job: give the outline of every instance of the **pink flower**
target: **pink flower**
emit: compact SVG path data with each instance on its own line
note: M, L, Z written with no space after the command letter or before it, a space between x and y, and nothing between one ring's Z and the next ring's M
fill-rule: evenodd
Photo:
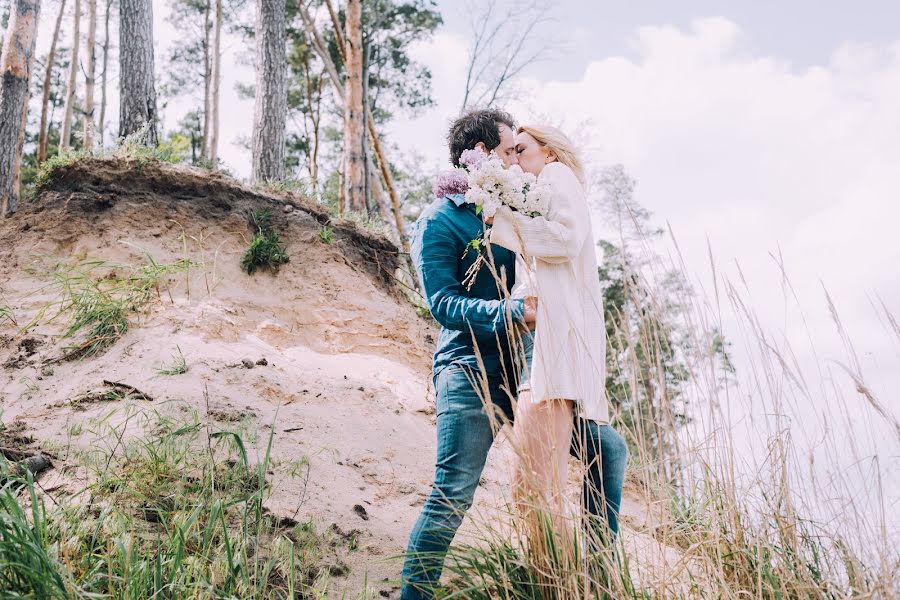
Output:
M481 166L482 163L489 159L485 152L479 149L467 149L461 153L459 161L461 165L465 167L470 171L477 169Z
M453 169L441 173L433 185L432 190L437 198L442 198L450 194L462 194L466 192L469 186L467 173L462 169Z

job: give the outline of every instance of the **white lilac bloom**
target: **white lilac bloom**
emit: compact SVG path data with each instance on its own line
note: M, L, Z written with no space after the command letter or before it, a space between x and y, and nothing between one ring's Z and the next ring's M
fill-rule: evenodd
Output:
M465 192L465 202L478 206L482 206L489 196L481 187L471 187Z
M466 150L460 160L468 169L468 190L465 197L467 202L475 205L489 217L493 215L499 206L505 205L516 211L532 216L546 214L549 204L549 193L545 186L538 185L535 175L524 172L517 164L507 168L496 154L485 155L482 151L470 151Z

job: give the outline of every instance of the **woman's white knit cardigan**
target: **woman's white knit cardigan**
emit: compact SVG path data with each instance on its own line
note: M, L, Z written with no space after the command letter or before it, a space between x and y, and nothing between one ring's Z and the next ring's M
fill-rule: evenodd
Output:
M519 253L523 260L518 262L516 278L530 281L528 294L538 296L538 310L531 375L531 390L535 403L551 399L567 399L575 401L582 416L605 424L610 422L605 388L606 366L605 360L606 346L602 292L599 284L596 251L585 189L570 168L557 161L545 166L538 178L539 183L551 184L553 191L546 217L530 217L501 206L495 214L489 241ZM520 273L522 265L530 265L529 273Z

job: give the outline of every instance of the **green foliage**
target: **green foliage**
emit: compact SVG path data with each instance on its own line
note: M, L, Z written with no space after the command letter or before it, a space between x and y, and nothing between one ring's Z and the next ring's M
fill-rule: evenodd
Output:
M190 143L182 136L173 136L167 141L155 146L148 146L146 142L149 126L145 124L142 128L121 139L112 153L112 157L135 162L139 167L154 161L173 163L184 163L187 157L186 153Z
M288 262L289 258L277 234L272 225L272 213L266 209L254 212L252 217L256 232L250 246L242 257L241 266L246 273L251 275L259 268L277 269L280 265Z
M401 211L405 219L409 224L415 222L422 210L434 200L433 190L434 174L423 170L422 165L426 163L425 158L416 153L403 152L399 147L392 147L389 154L396 159L391 162L391 169L398 195L401 200Z
M365 55L365 101L377 125L388 123L398 114L413 114L432 105L431 71L411 57L412 44L428 38L442 23L441 15L430 0L397 1L393 0L374 0L362 4L363 51ZM286 132L287 146L286 166L294 171L306 166L315 184L314 193L336 172L343 139L334 110L333 92L324 63L316 51L297 13L296 3L289 2L287 6L288 38L288 104L290 112L298 117L292 121L299 125ZM330 19L321 22L320 33L327 47L326 51L340 78L344 78L344 66ZM345 17L344 10L338 5L338 21L343 24Z
M179 159L177 162L184 162L203 169L219 171L228 175L232 176L220 159L215 162L203 154L203 115L198 109L188 112L178 123L177 128L169 132L165 144L173 148L172 156Z
M166 66L159 90L159 97L164 98L189 97L197 100L199 105L185 115L179 123L177 134L188 138L189 154L185 151L183 160L190 160L190 164L210 169L219 169L220 165L211 163L204 155L204 92L206 84L211 81L213 31L215 16L215 4L208 0L169 0L167 21L177 34L166 58ZM223 0L223 35L239 20L239 11L247 0Z
M206 36L211 36L212 16L208 14L210 3L200 0L173 0L168 3L169 11L166 21L177 33L175 37L176 42L170 47L167 62L169 68L165 69L165 76L160 89L160 96L177 96L185 94L193 94L204 88L204 80L210 68L207 59L208 50Z
M319 201L333 216L339 215L340 199L340 173L336 170L331 172L326 180Z
M185 162L190 144L190 140L184 136L176 133L171 134L167 142L151 147L143 143L146 138L147 126L118 141L119 143L108 156L120 159L134 161L139 166L145 165L152 161L175 163ZM30 179L35 193L44 188L50 180L56 170L67 167L82 159L94 157L103 159L104 153L93 153L82 150L71 150L61 154L53 154L37 168L36 173Z
M334 233L332 228L328 226L324 226L320 229L319 236L321 241L326 244L330 245L334 243Z
M55 154L49 157L38 169L34 179L34 189L37 191L41 190L49 181L53 173L58 169L68 167L80 159L90 157L89 153L78 150L74 150L60 154Z

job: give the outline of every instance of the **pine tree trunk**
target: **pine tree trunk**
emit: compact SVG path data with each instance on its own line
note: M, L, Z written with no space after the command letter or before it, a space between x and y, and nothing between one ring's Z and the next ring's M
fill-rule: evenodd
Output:
M158 142L157 127L158 118L154 77L153 24L151 0L120 0L120 37L119 41L120 71L120 112L119 137L125 137L139 131L146 126L146 137L141 141L148 146L156 146Z
M366 125L371 147L377 160L377 166L390 200L397 234L403 252L407 254L408 265L411 273L415 272L408 254L409 250L409 244L406 234L398 196L391 171L378 137L371 111L366 107L367 114ZM315 26L308 12L301 2L298 6L305 28L313 41L313 45L323 62L335 89L335 94L341 103L345 102L345 90L339 84L337 72L324 41ZM342 31L335 11L330 0L325 0L332 22L339 49L344 48ZM411 277L417 286L417 278ZM367 157L371 166L372 157ZM376 191L377 196L382 196Z
M363 67L361 17L361 9L360 0L348 0L346 10L346 32L345 49L346 63L344 129L344 144L346 192L346 208L350 211L365 211L367 207L365 192L366 187L365 176L365 157L363 145L364 126L363 115Z
M48 140L49 136L48 113L53 71L55 64L59 34L66 4L66 0L61 0L59 11L55 24L54 31L48 55L47 62L46 72L43 85L42 105L39 132L37 162L38 166L46 160L48 152Z
M20 162L21 147L19 141L22 134L22 124L27 108L27 103L30 71L34 52L40 5L40 0L14 0L11 8L7 31L3 43L2 55L0 55L0 92L0 205L5 216L15 211L18 205L19 191L13 184L17 180L16 167Z
M215 16L213 38L211 97L211 112L208 157L213 167L217 165L218 157L219 113L219 95L221 76L221 34L223 19L223 13L222 0L215 0Z
M65 104L59 149L60 155L69 149L71 139L72 120L76 95L76 87L78 68L78 59L80 43L80 24L81 0L75 0L74 7L74 21L71 56L68 80L67 84Z
M94 97L95 79L96 49L97 0L88 0L88 33L86 53L88 62L86 72L84 118L83 124L84 138L84 148L89 152L93 150L94 123Z
M100 137L100 147L104 147L105 137L105 122L107 99L107 78L109 50L109 25L112 0L107 0L105 16L105 34L103 48L103 65L101 75L101 102L99 120L98 125Z
M211 71L212 67L210 40L211 35L210 14L212 8L210 0L205 0L202 46L203 50L204 66L203 74L204 92L203 121L201 133L202 140L201 151L201 157L206 158L208 154L210 123L210 97Z
M363 157L370 159L371 153L366 134L368 124L369 102L368 72L370 56L370 46L362 39L362 60L361 78L362 86L362 127L361 140ZM372 207L373 193L372 185L378 181L375 172L372 160L364 160L363 165L363 179L364 183L363 196L365 200L367 212L372 213L374 208L382 217L386 223L388 217L380 184L378 186L379 193L376 199L376 206Z
M16 143L15 160L13 170L13 182L12 187L16 201L12 203L14 209L17 208L18 200L21 190L21 170L25 136L27 124L28 107L31 96L30 87L25 96L25 105L26 109L22 111L19 133ZM33 54L29 63L28 69L29 75L32 71Z
M320 125L321 113L323 72L315 81L315 85L310 81L311 75L309 67L309 60L306 61L307 73L308 102L310 109L310 116L312 124L312 135L309 164L310 182L311 188L318 199L318 159L320 140Z
M257 0L256 39L256 97L252 143L252 177L254 182L284 179L285 131L287 111L286 76L286 25L285 0Z

